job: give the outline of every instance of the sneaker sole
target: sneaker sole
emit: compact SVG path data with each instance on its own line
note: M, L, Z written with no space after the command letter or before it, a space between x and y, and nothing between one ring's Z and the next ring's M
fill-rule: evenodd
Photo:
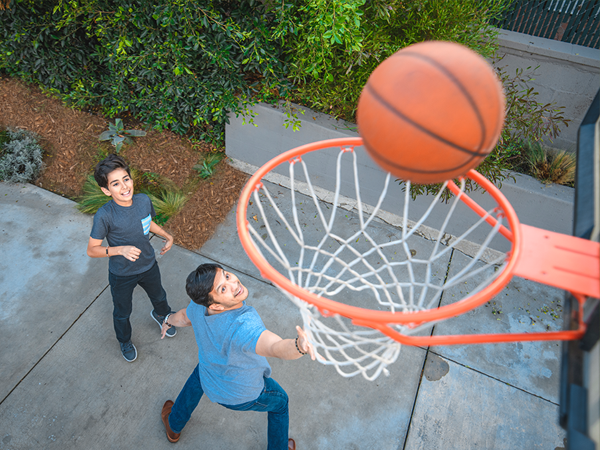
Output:
M162 332L162 325L154 316L151 310L150 314L153 319L159 326ZM175 330L175 331L171 336L167 331L166 336L170 338L175 337L176 333L177 335L177 330Z

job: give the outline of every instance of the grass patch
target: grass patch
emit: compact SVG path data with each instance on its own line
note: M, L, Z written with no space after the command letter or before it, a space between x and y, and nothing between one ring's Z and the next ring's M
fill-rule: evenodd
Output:
M574 154L566 151L550 150L545 149L539 142L534 143L528 143L524 146L523 153L527 168L527 173L542 182L547 183L553 183L570 186L574 187L576 164L576 158Z
M82 212L88 214L94 214L112 198L106 195L102 192L93 175L89 175L84 184L82 197L79 199L77 208Z
M183 207L189 198L180 191L168 190L164 189L158 195L148 194L153 204L156 213L155 222L161 226L178 213Z

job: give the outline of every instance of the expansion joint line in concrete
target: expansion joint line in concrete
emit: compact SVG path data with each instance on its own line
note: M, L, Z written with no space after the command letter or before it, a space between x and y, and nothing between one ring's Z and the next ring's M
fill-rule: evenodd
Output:
M108 289L109 285L106 285L100 292L92 301L79 315L71 324L58 338L50 347L27 372L13 387L7 394L0 402L1 406L3 403L12 393L27 377L56 345L71 329L78 321L89 309L102 294Z
M425 350L425 355L420 373L419 380L416 392L414 398L406 433L404 442L402 446L402 450L405 450L406 445L410 433L412 420L417 401L418 398L424 372L430 350L430 346L426 347L419 347ZM443 283L445 284L448 279L453 258L455 249L453 248L451 251L446 270ZM443 300L444 292L443 291L438 302L438 308ZM430 336L434 335L435 325L431 328Z

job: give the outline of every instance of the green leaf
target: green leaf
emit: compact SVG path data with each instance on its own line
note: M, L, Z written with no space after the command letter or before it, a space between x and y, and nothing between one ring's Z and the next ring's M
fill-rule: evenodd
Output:
M113 131L110 130L102 132L99 136L99 140L102 141L110 140L112 137L116 135L114 131Z

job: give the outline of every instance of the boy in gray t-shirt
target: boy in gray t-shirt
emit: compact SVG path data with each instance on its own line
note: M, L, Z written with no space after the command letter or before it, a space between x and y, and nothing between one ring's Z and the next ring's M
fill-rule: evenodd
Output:
M109 257L109 280L114 307L113 314L114 329L124 358L129 362L133 362L137 357L137 351L131 340L132 329L129 319L132 309L132 296L134 288L139 285L146 291L154 307L150 316L162 327L165 318L171 311L161 281L160 272L154 254L154 250L149 241L149 232L157 234L167 239L160 255L167 252L173 244L172 236L151 220L156 215L153 206L148 196L144 194L134 194L133 183L129 168L122 157L112 154L96 165L94 176L102 191L113 198L96 213L86 253L92 258ZM174 328L167 336L172 337L177 333ZM109 243L107 247L101 246L104 239Z

